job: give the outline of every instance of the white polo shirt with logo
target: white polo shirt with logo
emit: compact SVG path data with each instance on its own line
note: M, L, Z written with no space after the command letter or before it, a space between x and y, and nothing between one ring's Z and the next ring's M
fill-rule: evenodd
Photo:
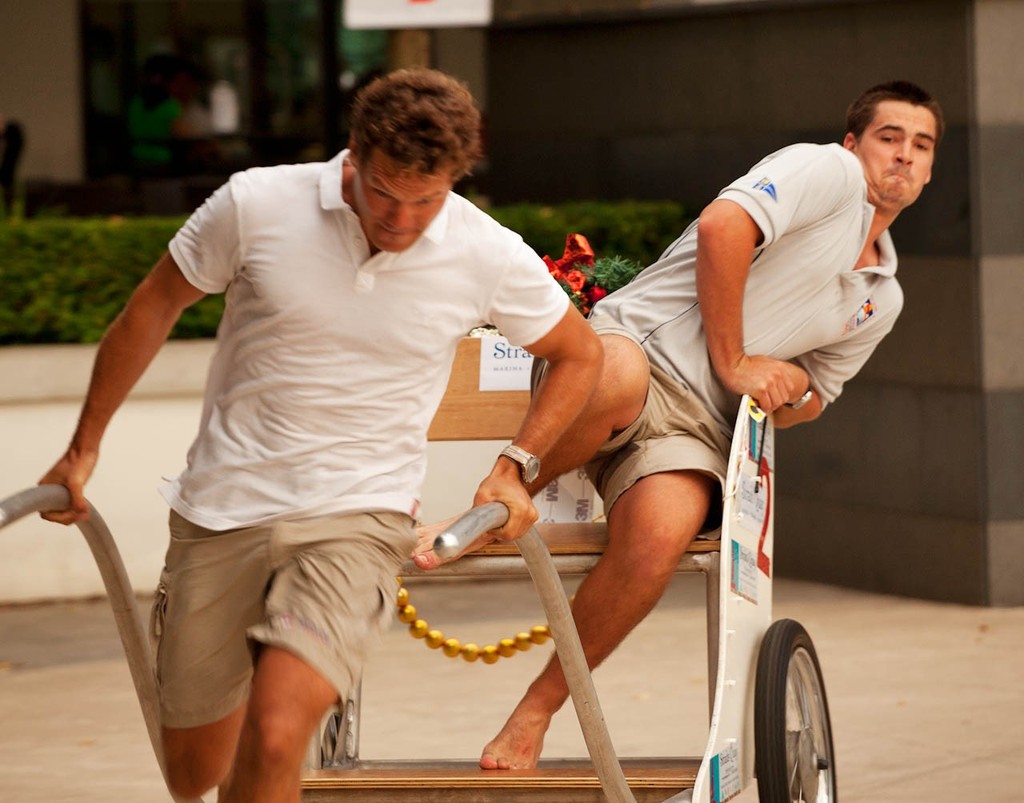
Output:
M904 301L895 274L898 260L888 231L879 238L880 266L853 269L866 243L875 208L867 202L866 183L858 157L839 145L794 144L769 156L717 196L735 202L750 214L764 235L750 268L743 304L744 349L747 354L797 361L807 372L824 404L834 401L893 326ZM634 335L653 362L694 392L727 433L732 429L739 398L724 388L712 368L700 314L696 285L697 225L695 221L663 255L629 284L596 304L594 314L609 316Z
M427 430L445 389L458 341L474 327L493 323L513 344L528 345L544 337L561 319L570 303L537 255L522 239L453 192L420 238L406 252L371 255L357 216L341 196L343 152L330 162L252 169L235 175L199 208L170 242L169 251L189 282L207 293L226 292L226 306L207 385L199 433L188 454L186 470L161 490L172 507L188 520L217 531L287 518L371 510L393 510L415 515L425 470Z

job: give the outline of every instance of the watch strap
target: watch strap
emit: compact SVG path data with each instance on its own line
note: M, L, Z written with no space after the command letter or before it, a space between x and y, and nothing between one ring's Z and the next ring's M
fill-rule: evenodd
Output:
M528 467L532 465L539 466L539 459L531 453L513 444L510 444L503 448L500 454L509 458L520 465L521 474L525 482L532 481L533 477L528 476Z
M801 408L809 402L813 396L813 389L809 387L807 391L796 401L792 403L786 403L785 406L795 410L797 410Z

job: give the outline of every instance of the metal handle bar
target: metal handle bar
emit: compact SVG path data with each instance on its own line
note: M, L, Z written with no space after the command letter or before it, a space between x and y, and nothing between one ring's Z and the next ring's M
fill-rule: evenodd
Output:
M108 596L154 753L165 781L167 776L162 747L158 700L153 661L149 642L123 562L109 529L97 510L89 503L89 518L77 523L94 557ZM70 494L63 485L48 484L27 489L0 502L0 529L30 514L43 511L66 510L70 505ZM201 799L185 799L171 793L176 803L202 803Z
M446 561L455 559L470 549L481 535L506 523L508 519L508 508L500 502L491 502L471 509L449 525L434 539L433 548L436 555Z
M606 796L611 803L635 803L635 799L627 783L615 753L564 589L547 547L535 526L515 541L531 575L554 639L556 650L594 767ZM508 508L500 502L493 502L471 509L435 538L433 547L436 554L444 559L456 557L471 547L482 534L504 524L508 518Z

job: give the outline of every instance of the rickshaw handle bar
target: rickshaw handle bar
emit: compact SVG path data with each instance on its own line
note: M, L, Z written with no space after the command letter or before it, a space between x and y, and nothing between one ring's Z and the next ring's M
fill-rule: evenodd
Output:
M108 527L96 509L89 503L89 516L77 524L92 553L102 578L119 633L153 750L165 780L166 774L161 736L158 698L150 643L139 613L135 597L121 557ZM30 488L0 501L0 529L30 514L43 511L66 510L70 505L70 494L63 485L48 484ZM186 799L174 795L176 803L203 803L197 799Z

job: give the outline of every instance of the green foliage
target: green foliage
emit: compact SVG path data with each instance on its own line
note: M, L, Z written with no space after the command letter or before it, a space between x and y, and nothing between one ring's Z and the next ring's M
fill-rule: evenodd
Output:
M164 251L183 220L179 218L122 218L100 219L69 218L0 220L0 344L96 342L123 306L133 290ZM488 210L498 221L518 232L540 254L561 257L567 233L584 233L598 256L599 284L611 290L628 281L640 266L651 263L691 220L683 206L669 202L575 202L555 206L517 205ZM223 308L222 296L210 296L187 310L172 332L172 338L213 337Z
M181 219L58 219L20 220L0 224L0 284L3 302L0 306L0 344L35 343L96 342L123 306L133 290L164 251L167 243L181 224ZM211 336L219 320L223 302L219 297L208 297L185 312L171 335L180 338Z
M520 233L539 254L547 254L556 259L562 255L567 233L579 233L585 235L599 258L605 256L617 256L638 262L645 266L654 262L667 246L674 241L695 216L682 204L666 201L633 201L619 202L577 201L548 206L524 204L497 207L487 211L505 226Z
M637 273L645 267L643 263L617 255L607 256L596 256L592 271L593 282L610 293L628 284Z

